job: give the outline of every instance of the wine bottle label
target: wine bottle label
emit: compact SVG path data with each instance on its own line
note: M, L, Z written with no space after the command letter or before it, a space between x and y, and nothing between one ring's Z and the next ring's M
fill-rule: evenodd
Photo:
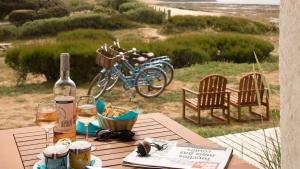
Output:
M73 126L74 128L73 114L74 114L76 110L75 106L76 106L75 102L75 98L71 96L58 96L60 97L56 97L55 100L57 107L58 111L60 114L59 122L56 128L54 129L58 132L64 132L72 130Z

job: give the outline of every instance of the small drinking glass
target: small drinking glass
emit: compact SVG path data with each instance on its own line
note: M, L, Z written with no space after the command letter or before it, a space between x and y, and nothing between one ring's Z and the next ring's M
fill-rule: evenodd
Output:
M93 96L82 96L78 99L77 106L77 119L84 124L86 131L85 140L88 141L88 127L89 123L93 122L96 118L97 117L97 113L95 99Z
M52 101L48 101L50 102L42 102L38 104L36 115L36 124L45 130L46 138L46 147L48 147L49 143L48 139L49 137L49 131L54 128L53 127L57 125L59 118L59 114L57 110L56 104Z

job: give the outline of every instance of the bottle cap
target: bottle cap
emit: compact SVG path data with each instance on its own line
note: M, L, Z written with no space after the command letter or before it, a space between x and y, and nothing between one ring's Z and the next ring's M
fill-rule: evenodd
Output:
M70 57L69 53L61 53L60 56L60 67L61 71L69 71L70 69L70 63L69 61Z

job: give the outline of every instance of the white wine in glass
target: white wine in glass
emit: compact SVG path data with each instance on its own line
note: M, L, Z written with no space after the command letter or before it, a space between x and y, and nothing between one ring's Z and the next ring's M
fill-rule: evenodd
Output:
M37 108L36 117L36 124L45 130L46 134L46 147L48 147L48 135L50 130L56 125L57 125L59 117L59 114L57 110L56 106L54 102L40 102Z
M84 124L84 125L86 129L86 134L85 138L87 142L88 140L88 127L89 123L90 123L96 119L97 113L96 109L95 98L92 96L81 96L78 101L77 106L77 119Z
M77 107L77 119L86 125L87 125L92 122L96 119L96 106L92 104L82 104Z

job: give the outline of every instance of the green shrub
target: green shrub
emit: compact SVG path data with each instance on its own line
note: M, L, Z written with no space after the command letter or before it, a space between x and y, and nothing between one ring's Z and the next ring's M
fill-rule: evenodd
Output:
M102 6L97 6L94 10L94 12L98 13L102 13L110 15L114 15L118 13L119 12L111 8L107 8Z
M20 0L16 1L6 0L0 0L0 15L4 16L10 13L9 18L10 21L19 25L31 20L46 18L54 17L58 17L65 16L69 14L69 11L62 0Z
M202 50L199 50L186 47L187 48L178 48L173 51L172 62L172 64L176 66L176 68L178 68L190 66L194 64L201 63L205 62L203 61L208 61L209 57L207 53Z
M1 26L0 27L0 41L7 40L16 39L18 36L18 28L16 26L12 25L3 25Z
M109 32L104 30L88 29L77 29L77 30L65 32L62 32L58 34L56 39L60 42L71 41L76 41L79 39L82 41L99 41L99 44L97 45L100 45L100 42L106 43L110 43L111 42L115 39L113 35Z
M124 13L128 16L128 18L134 21L146 23L153 24L159 24L163 23L165 16L166 15L162 12L156 11L153 9L149 7L141 7L139 8L130 10L127 12Z
M48 18L59 17L68 16L70 12L66 7L52 7L50 8L43 8L37 11L37 13L34 19L36 20L37 19L43 19Z
M39 5L38 0L17 0L19 1L11 0L0 0L0 18L2 18L9 14L14 10L21 9L32 9L32 10L40 8L39 7Z
M100 0L100 1L99 5L109 8L111 8L115 10L119 10L119 7L124 3L135 1L136 0Z
M208 33L204 35L195 33L191 34L178 35L167 39L163 41L151 41L149 44L135 38L129 38L121 39L121 46L127 49L134 47L141 51L151 51L155 53L155 55L160 56L165 55L170 56L173 66L177 68L189 66L193 64L206 62L207 61L220 61L240 63L255 63L254 51L256 53L259 60L262 61L266 60L270 57L270 53L273 51L274 47L270 42L257 38L250 36L235 34L214 34Z
M70 10L74 12L75 11L91 10L94 10L95 8L95 6L94 5L81 0L69 0L66 2L67 6L71 9Z
M128 2L124 3L119 6L119 10L122 14L122 12L126 12L128 11L138 9L136 8L146 7L145 4L139 2L133 1L132 2Z
M55 35L59 32L76 29L77 28L93 28L108 29L112 30L115 29L130 28L138 26L134 23L121 16L113 16L111 17L104 14L89 14L85 15L68 17L56 18L37 20L30 22L25 23L20 29L20 36L23 37L34 37L46 35Z
M189 66L192 64L199 63L210 60L217 61L223 61L239 63L255 63L255 58L253 52L255 51L257 55L259 60L262 61L266 59L270 56L270 52L274 49L273 45L269 42L254 37L248 36L239 35L231 34L208 34L204 35L194 34L190 34L186 35L176 36L163 41L159 41L151 42L148 46L148 50L153 51L157 55L166 55L170 56L174 67L178 67Z
M171 18L163 25L163 30L165 33L169 33L186 31L195 30L193 31L200 30L210 28L215 30L216 31L225 32L223 31L230 32L248 33L253 34L261 34L269 32L276 30L277 29L273 26L264 24L259 22L253 21L247 19L235 17L223 16L219 17L215 16L175 16Z
M60 53L65 52L70 53L71 57L70 61L71 63L71 78L77 82L85 82L90 81L97 72L99 68L95 63L96 50L100 44L107 43L111 44L114 38L109 32L105 31L89 29L85 30L81 29L68 32L60 33L58 36L56 43L50 43L36 44L28 46L23 46L9 50L6 55L5 62L11 67L21 73L26 75L28 73L40 74L44 74L49 81L56 81L59 77L59 57Z
M34 20L34 19L36 16L36 11L34 10L16 10L12 11L9 15L9 21L14 24L17 25L21 25L26 22Z

